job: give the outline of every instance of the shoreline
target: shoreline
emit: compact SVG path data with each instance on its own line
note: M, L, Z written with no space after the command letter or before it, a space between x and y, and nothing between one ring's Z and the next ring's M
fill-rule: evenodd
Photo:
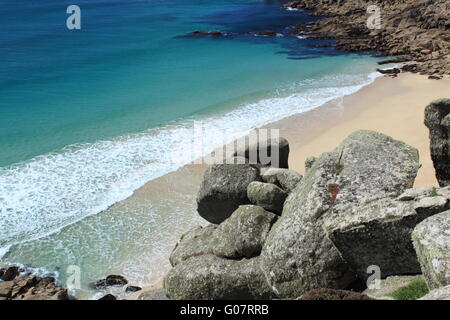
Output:
M424 111L427 104L436 99L445 97L441 93L446 87L450 86L450 78L445 78L440 81L429 80L425 75L405 73L393 78L385 76L377 79L354 93L327 103L315 109L285 118L262 127L280 129L280 136L285 137L290 144L289 168L304 175L304 162L307 157L316 156L331 150L341 141L351 133L359 129L367 129L381 132L411 145L419 150L420 161L422 165L415 181L415 187L430 185L437 186L433 165L430 156L428 130L423 123ZM195 167L195 181L200 181L206 166L187 165L182 168L170 174L170 180L182 178L186 171ZM163 277L132 295L131 299L137 299L141 293L163 287ZM157 181L153 180L134 192L141 193L154 188ZM165 273L162 269L160 274Z

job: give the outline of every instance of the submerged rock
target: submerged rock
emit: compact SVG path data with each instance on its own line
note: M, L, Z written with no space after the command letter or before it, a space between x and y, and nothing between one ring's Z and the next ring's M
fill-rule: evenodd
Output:
M198 212L203 218L212 223L216 224L220 223L230 216L240 205L251 203L247 196L247 188L250 183L254 181L262 181L259 173L259 169L247 164L220 164L212 167L206 170L197 198L197 208Z
M207 254L193 257L178 264L169 272L164 281L164 288L169 299L186 300L243 299L272 299L274 295L268 286L264 276L259 266L259 258L236 260L223 259L215 256Z
M288 194L277 186L273 184L260 182L253 182L248 185L247 191L247 195L249 199L252 203L277 214L280 215L283 209L283 205Z
M281 218L272 227L261 254L261 267L268 280L269 284L280 297L295 298L309 290L319 288L334 288L339 289L347 287L356 277L327 235L324 229L324 224L330 217L339 215L342 211L360 203L372 201L390 196L395 197L412 186L419 167L417 150L405 144L380 133L369 131L357 131L344 140L334 151L322 154L307 172L300 183L286 200Z
M123 286L127 284L128 282L123 276L119 275L109 275L104 279L102 279L97 281L93 283L91 283L91 287L95 289L103 289L110 286Z
M260 207L252 205L243 205L238 208L229 218L219 225L212 235L211 246L214 254L220 257L227 258L236 259L245 257L248 258L254 257L259 255L270 229L277 219L276 215L267 211Z
M446 186L450 185L450 99L443 99L434 101L425 108L425 125L429 128L430 134L430 143L431 155L436 173L436 177L440 186Z
M423 274L429 288L433 289L450 285L450 210L429 217L416 226L412 234L413 241Z

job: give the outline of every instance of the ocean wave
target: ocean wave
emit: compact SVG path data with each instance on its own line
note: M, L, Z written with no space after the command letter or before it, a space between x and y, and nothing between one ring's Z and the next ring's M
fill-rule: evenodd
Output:
M368 75L339 75L302 81L288 88L279 89L275 97L263 99L256 102L242 104L230 110L216 114L193 117L135 135L123 136L113 140L68 146L59 152L39 156L27 161L0 169L0 258L6 254L13 245L47 236L59 231L65 227L104 210L113 204L130 196L135 190L151 180L173 171L239 136L247 134L250 130L298 113L306 112L334 99L353 93L374 80L379 74L373 73ZM202 133L195 133L191 129L195 121L202 121L203 129ZM190 148L199 139L203 139L203 149L198 150ZM222 132L235 132L224 137Z

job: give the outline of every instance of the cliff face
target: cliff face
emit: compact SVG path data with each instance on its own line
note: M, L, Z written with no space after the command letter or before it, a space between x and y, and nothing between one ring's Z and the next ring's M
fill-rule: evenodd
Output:
M284 7L299 9L307 9L314 16L322 16L320 20L295 26L294 34L305 34L312 39L331 39L336 40L334 44L339 49L352 52L369 50L380 51L386 55L402 56L402 60L415 62L405 70L431 75L438 77L450 73L450 0L393 0L389 1L377 0L369 2L357 0L334 0L324 1L302 0L288 3ZM378 12L380 19L379 24L373 19ZM369 4L378 6L370 9Z

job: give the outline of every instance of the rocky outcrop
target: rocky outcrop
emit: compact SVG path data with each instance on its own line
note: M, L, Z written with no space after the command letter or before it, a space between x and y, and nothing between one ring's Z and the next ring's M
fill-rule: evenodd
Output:
M248 185L247 192L247 196L250 201L254 204L259 206L267 210L275 213L279 215L281 214L285 200L288 194L280 188L275 185L270 183L257 182L253 182Z
M251 205L245 205L239 207L229 218L219 225L212 235L211 240L211 245L213 253L219 257L234 259L247 258L258 256L269 232L273 224L277 219L276 215L267 211L260 207Z
M325 225L328 236L350 266L362 279L368 278L367 268L373 265L380 268L382 279L389 275L408 274L416 274L422 272L411 241L411 234L415 226L426 218L450 208L450 196L444 196L444 190L441 195L422 194L409 201L403 201L387 198L354 205L344 208L337 215L330 217ZM404 193L410 196L415 192L409 190ZM404 199L409 198L402 194L399 198Z
M20 273L21 271L19 267L17 266L13 266L0 270L0 274L1 274L0 280L5 281L10 281L17 277Z
M447 285L447 286L432 290L428 294L418 300L450 300L450 285Z
M0 300L68 300L68 295L67 290L55 284L55 279L51 277L47 277L43 278L39 277L19 276L13 280L0 282Z
M450 185L450 99L443 99L434 101L425 108L425 125L429 128L430 134L430 143L431 155L436 172L436 176L440 186L446 186Z
M390 1L382 0L374 0L369 3L357 0L331 1L299 0L288 3L285 7L308 10L314 16L318 16L322 18L311 22L297 25L292 32L313 39L330 39L335 40L333 44L339 49L352 52L365 51L382 51L385 55L394 56L401 56L401 60L414 61L414 67L407 70L435 76L439 78L444 74L450 74L450 24L448 18L450 7L448 0L430 0L410 1L394 0ZM373 18L379 11L382 23L378 24Z
M303 176L295 171L281 168L261 168L261 174L263 181L269 183L274 184L280 187L285 191L289 193L299 184Z
M246 204L250 204L247 194L247 188L250 183L254 181L262 181L259 173L259 169L249 164L218 164L206 170L197 199L197 211L203 218L212 223L216 224L220 223L230 216L240 205Z
M281 218L272 227L261 254L261 266L271 286L280 297L297 297L309 290L319 288L344 288L355 279L353 273L324 230L325 223L330 217L339 215L353 206L378 200L384 198L397 196L406 189L412 187L419 166L417 150L401 142L379 133L368 131L357 131L344 140L334 151L322 154L304 176L301 182L287 198Z
M259 258L236 260L223 259L210 254L206 254L192 257L178 264L169 272L164 281L164 286L168 298L173 299L209 300L218 299L269 299L275 296L269 287L261 270L259 264Z
M416 226L412 234L413 243L416 250L418 259L425 279L429 288L433 289L450 285L450 210L435 215L426 219ZM448 190L450 195L450 187Z

